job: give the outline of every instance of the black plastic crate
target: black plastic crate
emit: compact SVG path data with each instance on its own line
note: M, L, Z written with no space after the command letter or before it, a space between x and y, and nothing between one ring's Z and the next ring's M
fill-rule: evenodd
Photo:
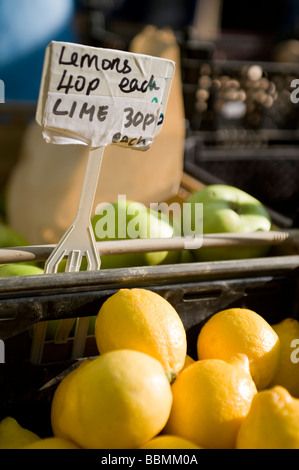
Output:
M254 139L251 140L251 148L231 147L208 147L204 145L201 136L191 136L186 139L185 145L184 170L205 184L221 183L231 185L239 188L254 196L270 209L276 212L273 216L276 224L282 226L298 226L299 206L299 146L290 145L271 147L254 147Z
M182 73L185 113L189 125L185 149L185 171L199 179L205 184L218 183L230 184L244 190L261 200L265 205L289 219L291 225L295 223L299 213L299 106L291 100L291 93L295 90L291 82L299 77L299 64L287 64L235 61L199 60L182 57Z

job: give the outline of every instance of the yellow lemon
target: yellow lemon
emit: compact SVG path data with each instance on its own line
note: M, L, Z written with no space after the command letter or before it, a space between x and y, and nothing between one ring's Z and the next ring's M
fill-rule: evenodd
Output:
M151 440L146 443L138 449L199 449L201 448L189 440L183 438L179 436L171 435L160 435L155 437Z
M74 369L64 377L62 381L59 383L59 387L56 389L55 396L55 405L57 409L62 408L64 403L65 397L68 393L68 389L72 386L72 382L74 378L78 372L81 373L81 371L85 366L91 362L91 358L86 358L86 359L82 361L78 367Z
M79 447L75 444L69 440L67 439L55 437L50 437L48 438L44 438L27 445L22 448L25 449L79 449Z
M237 449L299 449L299 400L292 397L284 387L278 386L258 392L253 399L251 408L247 416L240 427L237 438Z
M18 421L14 418L10 416L6 416L0 423L0 449L17 449L21 448L26 445L40 439L38 435L20 425Z
M152 357L138 351L128 350L116 350L104 354L83 364L76 370L70 373L59 385L54 394L51 410L51 422L54 436L71 440L80 447L98 449L137 448L158 434L166 424L170 412L172 401L171 387L161 363Z
M199 446L208 449L227 449L234 448L237 433L242 422L249 411L252 399L257 392L255 384L250 376L248 358L243 355L238 355L238 358L230 362L216 359L199 360L190 365L180 373L172 385L173 403L169 419L164 429L165 434L177 435L189 440Z
M250 364L250 371L258 389L262 389L268 386L276 373L278 366L280 354L280 344L278 336L271 326L262 316L251 310L243 308L233 308L221 311L213 315L209 318L200 331L197 342L198 359L218 358L224 360L238 353L244 354L248 357Z
M121 289L105 301L98 314L95 325L95 337L100 354L117 349L131 349L140 351L150 355L159 360L163 366L165 371L172 373L178 373L184 365L187 347L186 332L183 324L177 312L169 302L158 294L149 290L140 288Z
M280 385L286 388L293 397L299 398L299 324L298 320L294 318L287 318L272 326L279 338L281 351L279 365L278 369L270 385L271 386Z

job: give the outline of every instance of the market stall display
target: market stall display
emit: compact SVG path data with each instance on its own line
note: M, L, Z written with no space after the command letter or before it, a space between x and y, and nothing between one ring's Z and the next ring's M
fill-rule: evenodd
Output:
M168 191L164 201L157 189L156 211L143 198L113 199L99 206L91 222L91 211L99 167L90 173L94 184L84 183L91 196L87 205L78 207L86 213L96 259L104 258L106 265L83 263L65 259L66 252L60 253L52 270L47 264L60 248L59 239L30 243L7 224L5 233L13 235L9 244L6 237L0 249L0 365L1 402L0 407L0 448L23 449L182 449L190 449L195 460L201 449L299 448L299 377L298 373L299 319L299 235L290 213L281 214L249 191L241 190L240 186L212 180L215 174L200 170L200 159L215 143L229 146L228 140L222 141L219 129L203 130L195 127L202 123L225 127L244 102L239 83L230 83L228 98L219 92L217 106L208 85L215 77L209 74L209 59L198 72L204 72L196 86L186 86L186 65L195 65L183 57L189 46L182 50L182 72L186 114L185 167L176 190ZM111 120L102 137L93 125L94 121L102 122L104 109L92 108L100 78L89 74L104 50L74 45L55 42L47 49L44 80L37 116L48 142L65 143L88 134L86 160L95 152L89 148L104 145L115 136L115 124L122 114L121 102L114 110L115 122ZM173 63L156 57L141 62L131 53L104 49L107 68L124 78L134 56L141 76L147 69L147 61L159 64ZM144 102L136 114L129 112L126 117L145 131L164 116L163 97L149 104ZM166 75L159 65L142 86L138 79L122 81L122 93L129 87L134 95L158 90ZM259 107L266 99L278 100L274 88L260 76L258 109L262 122L270 122L268 113L274 110ZM117 147L131 144L150 146L156 131L154 127L148 141L118 132ZM80 237L71 242L70 251L80 255L81 241ZM68 75L69 68L81 71L76 80ZM186 93L191 91L195 93L191 109ZM111 236L110 227L120 230L120 237ZM153 38L157 30L150 28L144 36ZM56 84L63 90L63 96L53 94ZM242 115L251 122L257 110L252 108L252 114ZM87 85L89 91L80 103L82 89ZM56 59L64 67L50 69ZM109 452L109 463L118 463ZM191 163L188 154L190 148L194 159ZM109 92L112 80L105 81ZM151 176L149 184L154 186L155 178ZM87 64L88 81L83 73ZM240 135L237 131L238 147L240 151ZM152 223L156 231L147 232ZM250 135L258 137L257 128ZM177 164L181 147L178 143ZM165 237L158 231L162 225ZM82 125L84 116L89 125ZM177 173L168 180L177 180ZM127 131L126 121L120 121ZM208 173L212 181L204 180Z

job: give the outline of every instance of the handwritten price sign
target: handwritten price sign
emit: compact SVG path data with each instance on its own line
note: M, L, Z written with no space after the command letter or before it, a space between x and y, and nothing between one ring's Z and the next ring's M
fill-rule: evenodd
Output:
M76 44L52 41L46 50L36 119L42 127L44 139L49 143L64 144L82 143L94 148L115 144L142 150L149 149L155 136L161 131L165 110L175 66L172 61L150 56L109 49L94 48Z

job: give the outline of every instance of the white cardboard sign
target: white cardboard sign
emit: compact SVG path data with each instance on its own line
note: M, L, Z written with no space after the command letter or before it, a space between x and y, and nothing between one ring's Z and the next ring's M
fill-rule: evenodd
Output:
M41 128L46 142L57 144L84 144L94 148L115 144L145 151L151 146L154 138L161 130L175 65L173 61L152 56L102 48L95 48L78 44L52 41L46 48L42 78L36 115L36 119Z

